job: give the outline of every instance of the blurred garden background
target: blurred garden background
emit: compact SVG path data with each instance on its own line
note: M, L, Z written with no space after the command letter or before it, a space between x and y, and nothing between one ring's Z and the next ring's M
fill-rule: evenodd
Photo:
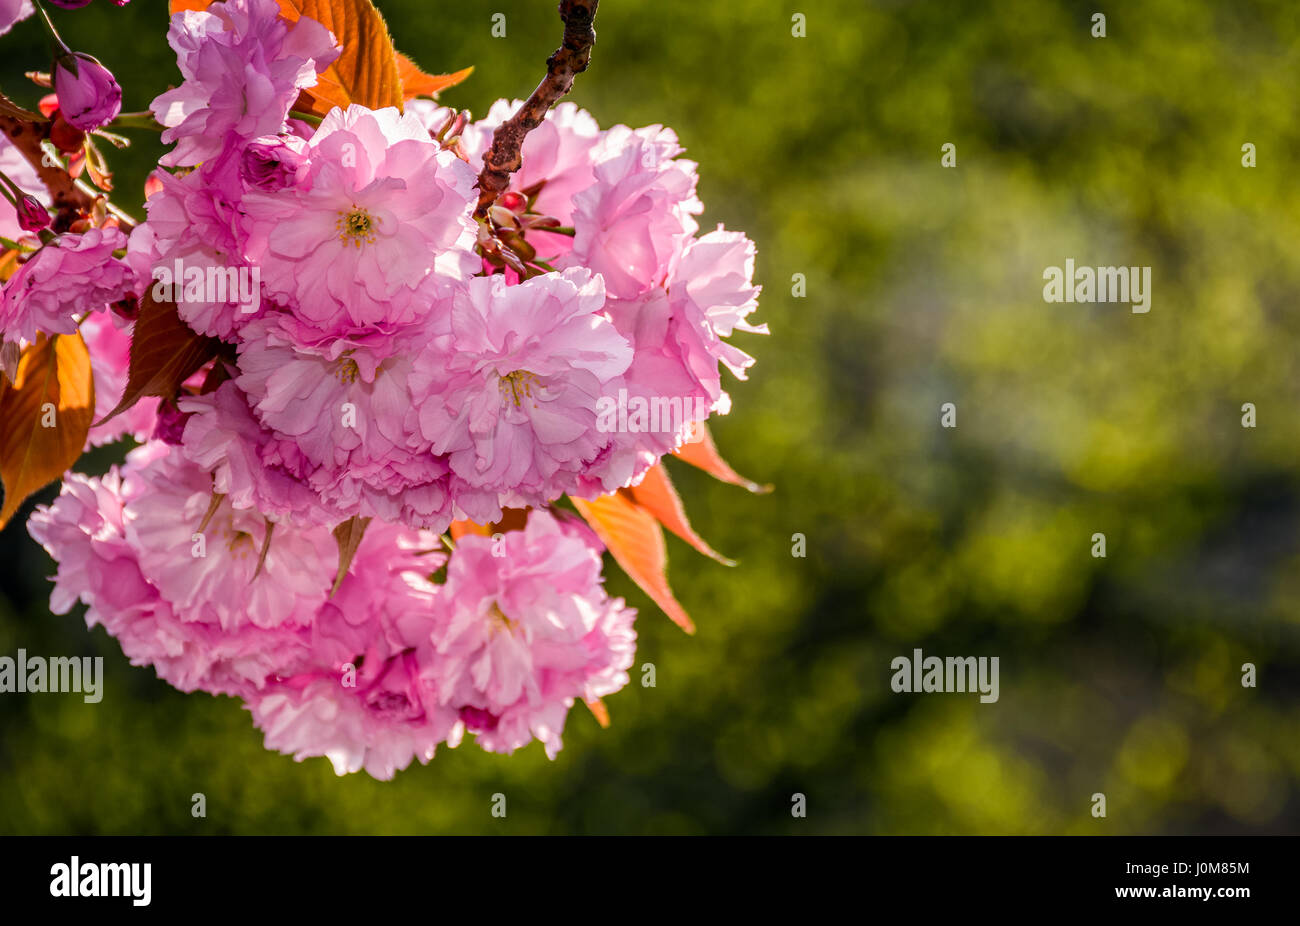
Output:
M667 123L700 165L701 225L742 229L756 241L766 337L735 336L759 361L713 432L733 466L776 491L757 497L679 465L672 471L699 532L740 565L728 570L670 538L670 579L700 630L685 636L610 564L610 589L641 607L633 684L606 700L614 723L603 731L579 704L553 763L537 743L509 758L465 744L386 783L268 752L237 701L180 693L127 662L105 631L48 611L50 561L18 520L0 536L0 654L102 655L105 697L94 706L73 695L0 695L0 833L1295 833L1300 827L1300 199L1296 75L1300 57L1300 6L1286 0L958 3L845 0L604 0L592 64L571 96L603 125ZM476 67L443 101L482 116L495 98L527 96L561 34L554 3L543 0L377 0L400 47L432 73ZM66 40L114 69L133 111L180 78L165 40L165 0L136 0L122 10L102 0L79 12L53 12ZM892 693L890 660L912 653L1000 657L1000 699ZM1152 266L1152 309L1043 302L1043 269L1075 264ZM0 89L30 107L39 96L22 72L49 67L39 27L29 20L0 42ZM143 177L161 152L156 136L132 129L133 150L111 153L121 204L141 215ZM122 456L121 446L82 461L94 473ZM508 795L508 817L490 816L493 793ZM940 427L940 405L956 405L957 428ZM207 818L190 816L193 793L206 794ZM1107 818L1091 816L1093 793L1107 794ZM791 817L793 794L807 795L807 818ZM1242 403L1254 403L1258 427L1242 428ZM1240 684L1246 662L1258 667L1258 688ZM1091 36L1095 11L1106 13L1106 38ZM1095 532L1106 534L1107 558L1091 556ZM955 144L957 167L940 166L943 144ZM642 664L655 664L656 687L640 686ZM806 536L807 557L792 557L792 535ZM1257 147L1257 167L1242 167L1244 143ZM491 34L495 12L505 13L506 37ZM795 13L806 17L806 37L791 35Z

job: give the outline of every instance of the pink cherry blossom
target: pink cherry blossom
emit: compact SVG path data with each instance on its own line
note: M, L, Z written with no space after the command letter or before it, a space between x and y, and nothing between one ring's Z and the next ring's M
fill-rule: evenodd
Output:
M242 216L239 201L244 189L237 170L230 170L229 162L221 161L211 172L208 165L182 176L158 171L161 189L147 200L148 220L133 230L126 259L136 273L138 291L154 290L156 299L176 301L178 315L199 333L231 340L240 326L265 314L269 306L262 298L259 270L242 258L243 243Z
M292 441L278 437L256 419L243 392L232 382L225 382L213 393L180 399L180 410L191 414L185 425L181 448L183 454L213 475L215 491L225 495L234 508L255 510L272 517L303 525L338 523L351 515L323 499L307 482L314 468Z
M447 464L429 452L429 442L406 424L413 399L408 385L413 347L378 361L367 349L336 340L327 348L297 348L278 318L250 324L245 330L239 360L242 373L237 380L259 420L280 439L290 443L312 469L305 481L325 499L350 514L402 520L410 524L442 530L453 517L445 482Z
M5 284L0 301L0 328L5 340L34 340L38 330L50 334L75 332L77 317L88 312L102 311L111 303L123 298L131 288L132 275L129 267L112 253L127 246L127 238L115 227L91 228L82 234L67 233L36 251Z
M135 497L124 518L125 533L143 571L180 620L212 624L231 631L249 623L266 629L282 624L307 626L325 600L336 569L337 557L333 538L326 528L299 528L270 522L252 509L235 509L225 499L207 516L214 494L211 476L175 451L146 467L127 470L128 493ZM191 555L196 534L204 537L203 555ZM264 560L258 560L269 531L271 536Z
M768 334L767 325L754 326L745 320L756 308L760 289L752 284L755 250L754 243L740 233L719 228L691 241L671 274L667 287L673 311L674 333L685 364L715 404L723 398L717 367L720 361L738 378L744 379L755 358L723 340L735 331Z
M266 289L282 300L297 318L323 335L346 337L377 329L390 332L416 323L430 307L430 298L421 298L421 287L432 275L459 281L478 270L473 250L477 232L471 214L475 200L473 171L453 154L440 148L414 116L404 116L392 108L373 111L355 105L329 113L309 143L310 171L298 185L276 192L253 190L242 201L250 219L248 256L261 264Z
M599 456L610 438L596 430L596 402L604 390L613 389L632 358L631 348L602 313L605 299L600 278L583 269L541 275L511 287L500 276L472 279L454 298L448 322L449 334L434 340L416 361L410 387L418 402L418 426L435 453L448 455L451 469L464 487L456 502L465 510L485 514L478 506L492 507L492 499L541 505L563 493L582 469Z
M281 16L277 0L229 0L213 4L204 11L185 11L173 15L167 38L177 55L184 83L154 99L151 109L158 122L167 127L161 140L177 146L161 160L166 166L198 165L223 151L229 134L245 140L283 132L288 114L301 89L315 85L318 73L334 62L341 52L330 32L318 22L305 16L292 23Z
M603 275L610 296L628 300L663 282L687 241L699 229L694 217L704 209L696 194L696 163L676 157L683 151L673 130L658 125L635 130L617 125L605 133L593 152L595 183L574 195L574 238L572 252L564 257L561 266L584 266Z
M507 533L500 539L505 555L495 556L493 539L470 534L460 540L448 566L447 580L436 603L441 615L431 639L436 654L424 676L438 702L455 709L462 723L483 749L509 753L537 738L552 759L559 752L566 715L576 698L600 698L625 686L635 649L634 610L607 596L601 584L600 548L591 544L587 533L567 531L551 514L534 509L524 530Z
M425 764L456 727L456 712L432 699L420 679L432 650L428 642L438 619L433 605L439 592L426 578L446 561L433 534L417 534L375 521L366 534L338 594L321 608L314 624L311 666L298 674L277 680L247 699L256 725L265 732L266 747L294 755L298 761L315 756L327 756L339 776L363 769L375 778L388 779L415 759Z
M294 185L305 179L309 168L309 160L306 141L293 135L271 135L255 139L244 147L240 171L241 177L250 186L270 193Z
M243 694L256 690L267 678L297 670L310 655L310 631L290 624L267 629L248 623L236 630L223 629L218 623L185 619L176 613L142 566L139 551L131 544L126 523L147 484L132 478L131 471L151 466L167 452L161 445L147 445L132 452L122 472L115 467L102 479L73 474L66 478L61 493L52 506L38 508L29 521L29 531L59 563L50 610L64 614L78 599L87 605L87 625L101 624L116 638L133 665L152 665L161 678L183 691L203 690L217 694ZM240 590L232 585L224 590L232 607L238 607ZM189 543L172 551L175 558L191 558ZM176 520L175 512L165 512L168 521Z

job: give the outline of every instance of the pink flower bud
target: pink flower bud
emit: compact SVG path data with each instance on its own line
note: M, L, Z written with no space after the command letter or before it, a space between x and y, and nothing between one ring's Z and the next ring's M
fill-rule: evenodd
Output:
M86 132L102 127L117 117L121 109L121 89L110 71L91 56L79 52L55 60L54 85L62 115L71 125Z
M249 143L244 152L241 164L241 177L251 186L261 190L272 192L295 185L305 173L308 166L305 141L293 136L262 136Z
M29 195L25 195L19 200L17 211L19 224L23 230L30 232L36 232L50 225L50 217L48 211L38 200Z
M516 213L522 213L527 205L527 200L519 193L512 191L507 191L498 198L497 203L509 211Z
M185 426L192 413L183 412L173 403L165 401L159 404L157 411L157 420L154 432L152 437L173 446L180 445Z

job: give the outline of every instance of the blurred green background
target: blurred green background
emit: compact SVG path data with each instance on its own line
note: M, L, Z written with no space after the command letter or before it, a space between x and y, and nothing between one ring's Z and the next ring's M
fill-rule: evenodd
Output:
M1300 831L1300 366L1296 89L1300 8L1287 0L936 3L847 0L605 0L592 64L571 95L604 125L667 123L701 165L702 227L722 222L755 238L768 339L736 336L759 360L714 434L737 470L778 488L759 498L678 465L673 472L698 529L741 565L729 571L670 539L671 579L700 632L683 635L610 565L610 588L642 607L634 682L607 701L614 725L603 732L580 705L571 713L562 753L551 763L537 744L506 758L463 745L384 783L268 752L236 701L179 693L126 661L106 633L47 611L49 560L18 523L0 536L0 653L104 655L106 696L97 706L73 696L0 696L0 833L1271 833ZM432 72L477 67L444 101L483 114L495 98L527 95L561 33L553 2L378 0L400 47ZM101 0L82 12L55 14L67 40L115 69L132 110L180 78L164 41L164 0L138 0L121 10ZM927 654L1000 656L1000 700L890 692L890 660L917 647ZM1081 265L1152 265L1153 309L1043 302L1042 271L1069 258ZM38 28L30 21L1 41L0 87L29 106L37 98L20 74L46 65ZM135 131L136 149L114 155L121 203L136 213L157 140ZM509 817L490 816L492 793L508 795ZM1107 13L1107 38L1091 38L1091 14ZM958 428L939 427L944 402L956 403ZM207 795L207 818L190 817L192 793ZM1256 404L1258 428L1241 427L1242 403ZM956 144L957 168L940 167L941 145ZM1241 687L1244 662L1258 666L1258 688ZM1107 818L1090 816L1094 792L1107 794ZM657 687L640 687L641 664L656 665ZM492 13L506 13L507 37L491 36ZM1108 557L1091 556L1093 533L1106 533ZM807 818L791 817L794 793L807 795ZM1257 146L1258 167L1241 166L1245 142ZM806 38L791 36L793 13L806 15ZM791 556L793 534L806 535L807 557ZM792 296L792 275L805 274L806 297ZM85 462L100 470L122 449Z

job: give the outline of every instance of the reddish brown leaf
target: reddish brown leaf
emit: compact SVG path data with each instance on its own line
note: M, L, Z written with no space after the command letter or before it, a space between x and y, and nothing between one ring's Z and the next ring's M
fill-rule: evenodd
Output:
M665 574L667 558L662 529L655 517L635 502L630 492L623 489L614 494L589 500L570 497L573 504L604 543L617 563L668 616L688 633L695 633L693 622L673 595Z
M371 519L355 516L335 527L333 532L339 552L339 567L330 594L331 598L338 591L358 550Z
M702 539L689 523L684 507L661 462L647 472L642 482L629 490L637 504L655 517L663 526L702 553L727 566L734 566L736 562L721 555Z
M750 492L765 494L772 491L772 485L760 485L736 473L721 457L706 425L702 422L696 422L694 426L697 430L698 440L683 445L674 455L680 459L703 470L721 481L744 487Z
M156 396L166 399L174 398L183 382L219 353L222 343L218 339L200 336L179 319L174 303L155 301L150 289L141 300L139 314L133 329L127 385L118 404L98 425L131 407L143 396Z
M89 354L80 333L58 335L48 340L43 334L23 351L13 383L0 381L0 474L5 490L0 516L0 529L9 521L27 497L61 475L76 461L84 448L94 409L94 389Z
M464 81L474 70L472 66L452 73L439 75L430 75L421 70L413 60L404 54L397 52L396 57L404 96L407 100L423 96L435 96L441 91Z

